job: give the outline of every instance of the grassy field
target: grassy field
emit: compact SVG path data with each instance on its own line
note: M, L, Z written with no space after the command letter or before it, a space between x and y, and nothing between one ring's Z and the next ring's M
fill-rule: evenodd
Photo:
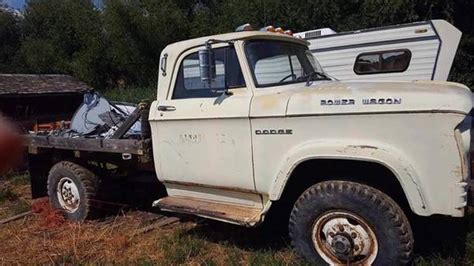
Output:
M66 222L48 207L47 199L42 199L31 202L28 175L11 176L0 179L0 219L29 210L33 204L34 215L0 226L0 264L61 264L65 263L84 264L109 263L151 265L281 265L302 265L289 246L287 238L263 227L250 229L193 217L181 216L179 222L141 234L135 233L152 222L140 212L134 209L80 224ZM465 250L440 250L415 256L415 265L472 265L474 261L474 218L471 214L468 236L465 241Z

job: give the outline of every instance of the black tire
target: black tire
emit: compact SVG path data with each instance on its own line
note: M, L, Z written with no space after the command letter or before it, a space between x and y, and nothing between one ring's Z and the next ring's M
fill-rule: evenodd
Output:
M390 197L378 190L369 186L347 181L327 181L315 185L306 190L297 200L291 213L289 225L289 232L293 248L301 258L313 264L322 265L329 264L320 255L327 251L331 254L337 254L333 260L340 260L347 265L347 259L351 263L363 262L360 256L358 258L352 257L348 259L347 255L334 252L338 243L344 254L349 254L359 249L357 244L358 238L353 233L349 236L348 230L341 229L339 224L332 227L328 217L335 217L332 221L342 221L338 217L348 214L346 220L349 224L345 225L352 229L351 224L357 229L368 227L367 231L373 233L376 242L369 242L369 246L377 246L377 253L373 252L375 259L371 264L376 265L404 265L411 262L414 242L411 227L407 218L401 209ZM320 232L319 236L312 237L314 232ZM317 244L332 242L328 246ZM331 228L325 232L317 229ZM330 231L337 227L340 231ZM320 252L318 253L316 245L318 245ZM314 239L322 239L323 241L313 240ZM354 217L360 219L354 221ZM326 227L320 227L323 223ZM328 232L329 237L324 236Z
M54 165L51 169L49 173L47 185L49 200L52 207L61 211L68 220L75 221L84 221L85 219L93 217L94 213L91 200L95 198L96 196L99 184L99 179L94 173L83 167L74 163L66 161L62 161ZM65 201L64 197L60 198L58 191L60 184L64 184L68 183L69 186L74 185L77 196L78 194L79 201L74 200L75 204L68 205Z

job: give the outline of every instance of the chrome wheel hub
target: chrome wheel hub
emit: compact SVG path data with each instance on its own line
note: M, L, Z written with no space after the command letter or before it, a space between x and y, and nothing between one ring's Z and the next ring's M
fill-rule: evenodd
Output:
M80 197L78 188L74 182L68 177L62 177L59 181L57 187L57 197L62 208L69 212L75 212L79 208L80 202Z
M345 264L349 263L362 264L372 264L376 257L378 250L378 243L374 232L364 219L352 213L345 211L332 211L322 215L314 222L312 233L312 238L315 249L322 258L329 264Z

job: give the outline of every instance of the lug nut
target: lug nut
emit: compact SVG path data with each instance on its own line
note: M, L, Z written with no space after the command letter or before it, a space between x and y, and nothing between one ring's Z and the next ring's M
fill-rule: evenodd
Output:
M353 233L352 231L351 236L354 240L357 236L358 235L354 232Z
M359 246L357 245L355 245L354 248L355 251L358 251L359 250Z
M344 227L341 225L339 225L339 229L342 233L344 231Z

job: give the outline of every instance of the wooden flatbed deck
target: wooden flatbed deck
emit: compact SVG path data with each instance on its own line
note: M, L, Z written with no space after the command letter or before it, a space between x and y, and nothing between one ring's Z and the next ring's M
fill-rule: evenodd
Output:
M38 150L45 149L70 150L73 151L99 152L110 153L127 153L142 156L146 156L151 155L151 139L140 140L128 139L109 139L87 138L80 137L76 138L70 138L50 136L29 135L25 135L26 143L29 154L34 154L38 153Z

